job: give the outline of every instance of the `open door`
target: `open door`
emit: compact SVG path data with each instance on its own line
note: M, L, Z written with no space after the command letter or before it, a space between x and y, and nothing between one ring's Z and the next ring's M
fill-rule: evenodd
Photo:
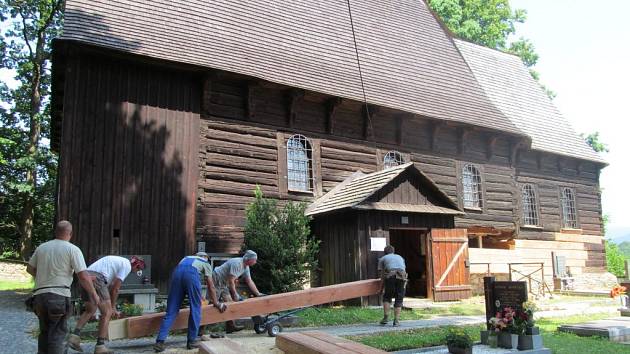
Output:
M429 243L431 270L431 288L434 301L450 301L468 298L472 295L472 288L470 284L470 273L468 255L468 238L466 229L432 229L430 233Z

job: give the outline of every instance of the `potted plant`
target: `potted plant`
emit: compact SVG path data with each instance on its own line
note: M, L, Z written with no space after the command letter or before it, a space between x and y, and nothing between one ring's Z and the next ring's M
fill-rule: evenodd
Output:
M446 337L447 346L450 353L457 354L472 354L473 341L468 333L461 329L454 329L450 329Z
M498 335L498 346L503 348L510 349L515 349L518 345L518 329L515 325L514 320L516 313L511 307L507 307L497 314L498 319L501 324L501 329Z
M490 319L489 322L491 329L488 334L487 345L491 348L497 348L498 344L498 336L501 331L505 328L505 324L503 320L500 311L496 316Z
M628 297L626 294L627 287L617 284L612 289L610 293L611 298L615 298L619 297L621 304L621 308L623 309L627 309L628 307Z
M542 348L542 336L540 335L538 327L535 326L534 315L535 311L538 309L535 303L530 301L528 301L522 304L522 310L518 311L514 321L515 325L514 325L518 330L518 350L529 350Z

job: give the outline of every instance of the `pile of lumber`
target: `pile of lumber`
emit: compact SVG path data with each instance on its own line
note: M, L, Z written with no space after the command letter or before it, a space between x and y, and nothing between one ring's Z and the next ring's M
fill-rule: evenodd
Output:
M281 334L276 337L276 347L282 350L286 354L383 354L387 352L377 349L355 342L318 331L306 331L301 332Z

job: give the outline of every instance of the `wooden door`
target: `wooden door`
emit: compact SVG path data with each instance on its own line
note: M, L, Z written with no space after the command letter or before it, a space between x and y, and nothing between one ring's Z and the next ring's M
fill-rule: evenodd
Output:
M430 257L431 285L430 285L434 301L449 301L469 298L473 292L470 283L470 273L468 257L468 241L466 229L432 229L430 233L429 242Z

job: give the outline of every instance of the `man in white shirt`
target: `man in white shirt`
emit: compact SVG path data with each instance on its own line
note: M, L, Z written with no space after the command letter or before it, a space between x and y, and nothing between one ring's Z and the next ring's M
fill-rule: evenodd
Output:
M38 338L38 353L60 354L64 352L63 342L67 333L67 319L70 314L70 289L73 279L73 273L77 274L80 283L93 302L100 302L99 297L93 286L87 271L83 255L80 249L69 242L72 236L72 226L70 222L64 220L57 224L55 230L55 239L42 244L34 252L27 267L27 272L35 277L34 304L35 313L39 319L40 332Z
M85 293L81 294L86 303L86 310L81 316L77 322L76 328L69 337L68 342L72 349L82 352L80 344L80 331L89 320L96 312L97 307L100 311L99 326L97 342L94 354L114 353L104 345L108 334L108 326L111 316L119 317L120 313L116 309L116 303L119 289L124 281L131 271L136 272L145 268L145 264L143 259L134 255L129 259L118 256L107 256L98 260L88 267L87 269L96 290L100 298L100 302L97 304L90 302Z

